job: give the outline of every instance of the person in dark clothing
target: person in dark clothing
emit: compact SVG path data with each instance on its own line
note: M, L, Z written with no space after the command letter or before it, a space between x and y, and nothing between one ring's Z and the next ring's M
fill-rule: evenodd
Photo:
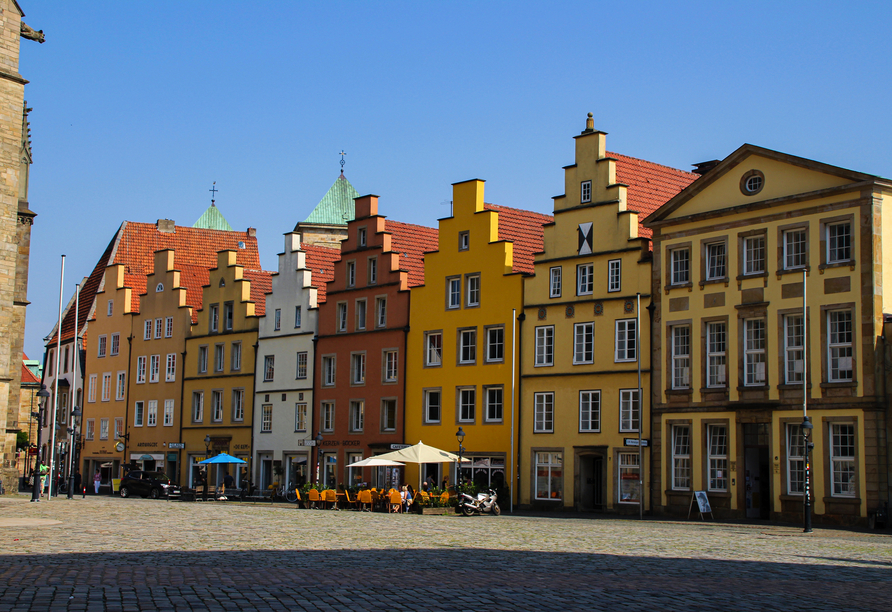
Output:
M225 496L226 489L232 489L235 487L235 483L234 479L232 475L227 473L224 477L223 482L223 492Z
M74 492L77 493L81 491L82 479L80 472L76 469L74 477Z

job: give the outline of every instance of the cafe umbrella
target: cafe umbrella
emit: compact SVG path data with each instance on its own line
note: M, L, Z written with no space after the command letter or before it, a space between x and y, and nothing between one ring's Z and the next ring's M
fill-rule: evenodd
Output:
M380 455L374 457L379 460L383 459L415 464L454 462L458 461L459 457L454 454L420 442L412 446ZM422 481L421 469L419 469L419 489Z
M196 463L199 465L209 465L213 464L217 465L222 464L245 464L248 462L223 452L219 454Z

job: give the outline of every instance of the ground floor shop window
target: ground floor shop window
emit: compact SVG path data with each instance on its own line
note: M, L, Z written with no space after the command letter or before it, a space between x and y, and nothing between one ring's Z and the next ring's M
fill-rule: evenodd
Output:
M831 490L832 496L847 497L856 497L855 453L855 424L837 423L830 423L830 430Z
M639 452L620 452L617 456L618 480L618 501L621 503L640 503L640 477Z
M672 427L672 488L675 490L689 490L691 487L691 459L690 436L690 425L676 425Z
M787 424L787 460L786 464L787 472L787 493L793 495L802 495L804 491L804 471L805 463L804 440L802 434L801 426L797 424Z
M363 477L362 472L363 471L361 467L347 467L347 478L345 486L350 487L360 486ZM346 458L346 466L351 464L363 460L363 453L347 453Z
M307 483L307 456L302 454L287 457L287 463L288 467L287 474L287 485L289 489L299 487Z
M337 453L322 453L322 461L321 459L322 471L321 478L324 485L331 488L335 488L337 484L337 480L336 475L337 471Z
M536 463L535 468L536 472L535 483L535 498L538 500L562 500L562 452L535 452Z
M461 477L462 482L472 481L479 489L486 489L490 488L497 489L503 487L506 481L505 472L505 458L502 456L475 456L464 458L462 462Z
M728 444L727 427L724 425L707 425L708 462L709 478L708 476L709 491L728 491L728 476L727 472L728 452Z

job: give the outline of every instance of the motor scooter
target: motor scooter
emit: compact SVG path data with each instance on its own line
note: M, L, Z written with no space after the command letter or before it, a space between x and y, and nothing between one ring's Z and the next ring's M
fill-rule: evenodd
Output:
M481 491L474 497L465 493L461 493L459 499L459 504L462 514L466 516L470 516L477 513L490 513L496 516L500 515L500 509L497 503L497 493L490 488L487 493Z

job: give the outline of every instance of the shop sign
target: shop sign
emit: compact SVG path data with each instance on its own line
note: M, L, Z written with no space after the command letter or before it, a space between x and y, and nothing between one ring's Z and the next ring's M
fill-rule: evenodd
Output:
M297 445L300 446L316 446L316 441L313 439L304 439L302 440L297 440Z
M168 448L171 449L184 449L185 447L185 443L181 442L171 442L173 443L168 443Z
M624 446L631 447L639 447L639 439L635 438L624 438ZM640 447L648 447L650 442L646 439L640 439Z
M406 444L391 444L390 447L391 450L400 450L411 447L409 446L411 445Z

